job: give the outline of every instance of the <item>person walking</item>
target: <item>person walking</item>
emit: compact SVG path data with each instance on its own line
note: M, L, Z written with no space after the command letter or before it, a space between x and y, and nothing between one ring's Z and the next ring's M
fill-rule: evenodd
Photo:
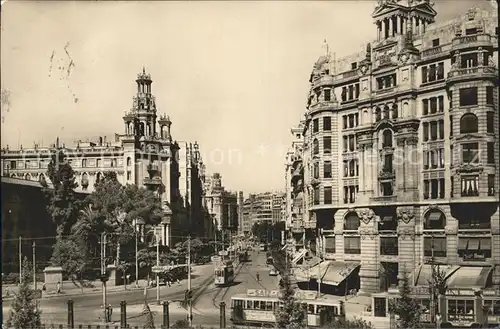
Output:
M56 288L58 296L61 292L61 283L58 281Z
M258 273L256 273L256 278L259 283L260 280L260 274Z

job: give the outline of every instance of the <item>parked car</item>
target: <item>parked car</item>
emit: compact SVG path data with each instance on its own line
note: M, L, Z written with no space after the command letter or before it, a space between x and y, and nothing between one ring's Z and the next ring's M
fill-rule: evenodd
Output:
M270 270L269 275L272 276L278 276L279 273L278 272L273 266Z

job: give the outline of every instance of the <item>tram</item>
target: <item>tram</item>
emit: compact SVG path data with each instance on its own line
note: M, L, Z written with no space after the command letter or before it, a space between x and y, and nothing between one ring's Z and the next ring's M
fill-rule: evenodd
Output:
M227 261L219 264L215 264L214 278L215 282L215 286L226 286L231 284L234 280L234 269L233 264L231 261Z
M280 292L276 291L249 289L246 294L234 295L231 299L231 320L234 325L266 327L274 327L276 323L275 311L281 307ZM301 303L307 315L306 327L321 327L329 323L335 318L345 314L343 303L344 302L325 297L318 298L316 292L306 291L296 293L297 303Z

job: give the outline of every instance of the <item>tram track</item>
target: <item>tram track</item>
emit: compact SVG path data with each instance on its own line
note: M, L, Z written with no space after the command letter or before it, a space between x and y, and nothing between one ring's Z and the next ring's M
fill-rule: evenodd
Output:
M221 289L218 289L217 293L213 296L212 301L212 303L215 308L220 309L220 306L217 302L219 296L223 291L223 293L219 300L219 303L224 299L232 285L228 285L228 286ZM244 262L240 262L235 272L234 279L238 276L241 271L241 269L244 267L246 270L246 266Z

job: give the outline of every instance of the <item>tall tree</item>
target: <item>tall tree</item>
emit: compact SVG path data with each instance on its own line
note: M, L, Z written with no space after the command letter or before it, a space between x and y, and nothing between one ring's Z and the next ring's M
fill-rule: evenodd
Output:
M411 293L411 288L407 272L405 274L402 283L400 287L400 298L391 301L389 305L389 311L393 313L399 317L398 322L398 328L420 328L420 318L423 312L422 306L416 299L412 298Z
M71 277L73 279L82 278L82 273L88 263L87 249L82 239L77 236L73 236L68 238L62 238L58 239L53 247L53 252L51 261L53 265L62 267L64 273Z
M16 294L11 306L10 315L6 325L10 328L16 329L41 328L41 319L40 321L41 311L36 306L35 296L34 295L35 291L30 288L32 269L26 257L25 256L22 266L23 270L22 277L22 281Z
M79 209L81 204L77 198L74 190L76 189L78 185L75 180L74 172L70 164L66 161L64 151L57 149L52 155L51 161L48 166L47 175L52 184L52 188L45 182L41 182L44 188L44 192L48 199L47 211L56 225L58 236L68 235L72 226L76 220Z

